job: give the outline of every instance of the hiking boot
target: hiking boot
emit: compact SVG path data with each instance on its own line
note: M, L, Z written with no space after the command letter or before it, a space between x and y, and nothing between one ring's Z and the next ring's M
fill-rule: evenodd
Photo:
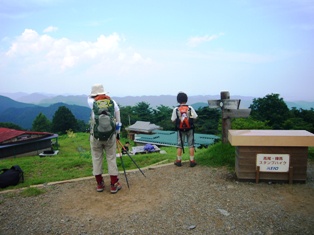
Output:
M174 163L174 165L178 166L179 167L183 166L182 165L181 161L180 160L176 160Z
M193 160L194 161L190 161L190 167L193 167L197 165L195 161Z
M113 186L111 183L111 189L110 190L112 194L114 194L118 192L122 187L120 183L118 182L116 182Z
M101 181L101 182L97 184L97 189L96 187L97 192L101 192L104 191L105 187L104 181Z

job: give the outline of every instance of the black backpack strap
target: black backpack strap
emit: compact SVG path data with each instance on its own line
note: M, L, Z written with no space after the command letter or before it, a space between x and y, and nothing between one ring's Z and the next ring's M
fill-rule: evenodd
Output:
M180 122L181 121L180 118L179 113L180 115L179 111L180 113L179 108L180 105L179 104L176 108L176 115L175 126L175 130L179 130Z
M194 130L195 128L194 123L194 119L189 117L189 121L191 129L193 129L193 136L194 134ZM189 115L193 114L192 113L192 108L189 106L188 112L189 110Z
M176 113L178 119L179 117L179 109L177 109L181 106L179 104L176 108Z

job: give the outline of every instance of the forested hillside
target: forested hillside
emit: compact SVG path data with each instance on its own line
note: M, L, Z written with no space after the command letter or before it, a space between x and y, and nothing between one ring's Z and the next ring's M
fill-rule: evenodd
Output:
M36 107L36 105L23 103L22 102L18 102L7 97L3 96L0 95L0 113L1 113L5 110L9 108L21 108L32 107Z
M271 94L263 98L253 99L249 108L253 108L250 117L252 117L245 120L237 119L232 122L232 127L238 129L248 128L251 129L303 129L314 133L314 129L313 125L314 121L313 108L306 109L298 108L292 108L277 94ZM41 113L51 122L56 111L62 106L64 106L71 111L75 118L80 124L80 130L86 130L87 126L83 127L88 123L91 111L89 107L76 105L67 104L62 102L57 103L47 106L43 106L18 102L6 97L0 96L0 123L13 123L25 129L31 129L33 122L37 116ZM137 121L148 121L160 126L165 130L173 130L173 124L170 120L170 116L174 105L170 106L165 104L154 107L149 102L141 101L132 105L122 105L116 100L120 106L121 119L124 127L133 124ZM189 104L192 105L199 115L197 122L196 130L200 133L218 134L218 126L220 113L213 109L209 109L208 104L203 101L204 97L198 102L191 103L193 99L189 100ZM242 105L242 99L240 108L247 108Z
M0 122L6 123L10 122L20 126L26 129L31 129L33 121L39 113L43 114L50 120L52 120L53 116L58 108L61 106L67 107L73 114L77 120L82 120L87 123L89 119L90 115L90 108L76 105L70 105L62 103L57 103L46 107L18 102L6 97L0 96Z

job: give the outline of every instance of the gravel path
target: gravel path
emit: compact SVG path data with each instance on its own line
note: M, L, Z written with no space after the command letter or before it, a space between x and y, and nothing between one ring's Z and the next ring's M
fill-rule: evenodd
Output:
M6 235L15 234L86 234L90 235L105 234L237 234L314 234L314 176L313 163L309 164L308 171L308 181L304 184L282 184L238 182L235 177L224 168L211 168L199 166L189 168L187 162L180 168L173 165L143 169L146 178L138 171L128 173L130 189L128 189L124 176L119 176L124 188L115 195L109 193L109 186L101 193L95 192L95 179L86 179L81 181L45 186L46 193L33 197L22 197L19 192L0 194L0 234ZM109 177L105 175L105 182L109 182Z

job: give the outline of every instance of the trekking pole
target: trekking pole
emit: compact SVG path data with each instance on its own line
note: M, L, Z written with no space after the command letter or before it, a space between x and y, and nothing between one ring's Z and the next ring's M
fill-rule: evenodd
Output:
M193 129L193 144L194 152L196 152L195 144L195 140L194 135L195 134L194 127L193 127L192 131Z
M128 188L129 188L128 178L127 177L125 168L124 163L122 158L122 154L118 146L119 157L120 156L121 163L124 173ZM118 143L118 140L117 141Z
M133 162L137 167L141 173L142 173L145 178L146 176L137 164L134 160L130 155L126 149L125 148L120 141L121 140L117 140L117 141L123 149L125 151L126 151L127 154Z
M179 129L179 134L181 142L181 146L183 151L183 155L185 153L184 148L184 144L182 140L182 134L180 130Z

